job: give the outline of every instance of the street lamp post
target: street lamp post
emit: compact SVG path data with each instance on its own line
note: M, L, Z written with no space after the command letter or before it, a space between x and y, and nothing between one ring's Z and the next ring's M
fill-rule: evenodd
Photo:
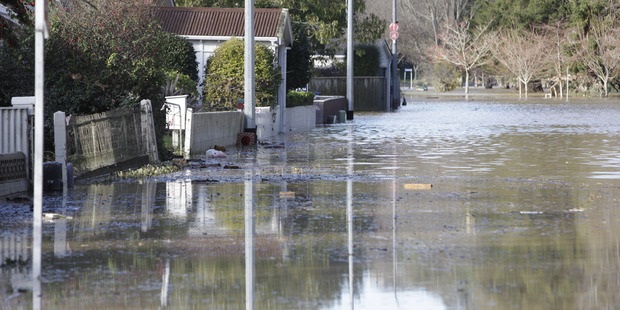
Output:
M346 80L347 87L346 96L348 100L347 119L352 121L354 112L354 79L353 75L354 73L353 66L354 64L353 59L354 55L353 34L353 0L347 0L347 76Z
M392 74L393 86L392 111L397 107L400 100L400 80L397 67L398 59L397 41L398 35L392 41ZM393 0L393 24L398 26L397 11L397 0Z
M253 130L256 128L255 121L255 89L254 60L255 56L254 37L254 0L245 0L245 29L244 44L245 42L244 51L244 104L245 126L246 129Z

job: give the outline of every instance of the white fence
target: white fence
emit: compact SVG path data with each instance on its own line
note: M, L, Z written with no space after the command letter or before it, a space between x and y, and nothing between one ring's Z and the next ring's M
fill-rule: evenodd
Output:
M0 108L0 196L8 195L27 191L31 177L31 171L32 161L31 152L32 148L33 112L34 97L15 97L12 101L13 107L4 107Z

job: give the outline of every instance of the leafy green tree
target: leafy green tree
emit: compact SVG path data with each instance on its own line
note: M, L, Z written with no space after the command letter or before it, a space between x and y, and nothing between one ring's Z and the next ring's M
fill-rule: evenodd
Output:
M569 16L572 23L579 28L582 33L587 34L594 19L598 17L605 16L617 9L618 4L616 2L615 7L613 3L618 1L592 0L573 0L568 3L569 11Z
M207 101L206 106L209 110L232 110L236 108L236 100L244 97L244 43L242 40L233 38L218 47L215 51L213 56L208 59L206 68L205 93L205 97ZM275 54L267 47L260 44L256 44L255 49L255 62L256 106L271 106L276 104L277 93L281 78L279 66L275 65Z
M162 88L168 71L177 71L197 80L196 63L194 53L190 43L183 39L163 31L154 17L152 7L129 0L117 1L107 0L85 1L75 0L65 7L56 7L51 10L52 24L46 51L46 86L49 91L48 105L52 109L65 111L69 113L95 113L133 104L145 98L161 102Z
M292 25L295 41L291 49L287 53L287 65L286 88L289 90L306 87L310 80L312 75L312 69L313 65L311 57L312 54L311 49L308 32L308 28L302 23L293 23Z
M116 2L105 0L91 2L93 6L77 0L71 4L71 9L57 8L53 11L51 28L47 51L46 66L51 75L48 79L48 87L51 88L50 107L63 110L70 113L95 113L133 104L141 99L152 98L158 93L165 79L159 56L161 51L158 43L163 32L158 27L148 7L136 5L130 1Z
M370 44L360 44L355 46L354 59L354 76L375 76L379 74L380 64L380 52L377 46Z
M56 2L48 8L51 21L50 38L46 41L45 84L45 126L51 128L52 113L60 110L72 114L87 114L101 112L124 106L130 106L145 98L151 99L154 104L156 127L159 133L163 133L164 115L158 108L163 102L163 87L167 72L175 71L193 79L197 78L196 62L192 45L182 38L163 32L153 17L152 7L129 0L118 1L104 0L75 1L64 1L62 7ZM12 79L0 78L0 105L8 105L12 96L33 96L34 73L33 24L25 19L19 30L11 32L18 41L6 45L6 36L0 38L0 76ZM45 137L47 148L51 147L51 134Z
M528 30L534 25L547 24L552 21L565 18L569 13L569 9L566 1L560 0L498 0L496 1L486 0L475 1L474 7L476 8L473 16L472 24L477 25L485 25L491 22L491 28L494 29L499 27L506 28L516 28L524 30Z
M578 55L580 61L586 66L589 71L597 77L601 84L601 96L608 97L609 84L620 75L620 32L618 20L610 16L605 17L599 17L592 20L588 33L581 38L581 49Z
M0 106L10 106L12 97L19 96L32 96L34 87L34 35L32 27L25 27L21 36L14 38L17 40L10 45L2 45L0 42L0 78L0 95Z
M28 2L23 0L0 0L0 8L0 12L6 11L6 15L0 14L0 45L2 41L6 42L9 46L15 46L19 40L19 33L24 28L33 26L34 19L32 2Z

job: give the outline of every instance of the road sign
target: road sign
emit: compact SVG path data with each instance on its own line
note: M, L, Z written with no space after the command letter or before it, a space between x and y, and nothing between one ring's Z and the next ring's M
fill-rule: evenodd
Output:
M396 41L398 39L399 35L400 34L396 31L391 31L390 34L390 38L394 41Z
M389 26L390 33L391 32L397 32L399 28L398 23L391 23Z

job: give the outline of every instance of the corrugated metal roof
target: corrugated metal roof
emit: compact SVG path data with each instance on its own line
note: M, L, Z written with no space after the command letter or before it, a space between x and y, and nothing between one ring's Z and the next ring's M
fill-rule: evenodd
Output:
M244 17L245 13L243 8L232 8L228 9L224 8L170 7L159 7L156 14L164 30L178 35L193 36L228 36L243 37L245 32L244 25ZM254 20L255 26L254 33L256 37L278 37L282 11L282 9L254 9Z

